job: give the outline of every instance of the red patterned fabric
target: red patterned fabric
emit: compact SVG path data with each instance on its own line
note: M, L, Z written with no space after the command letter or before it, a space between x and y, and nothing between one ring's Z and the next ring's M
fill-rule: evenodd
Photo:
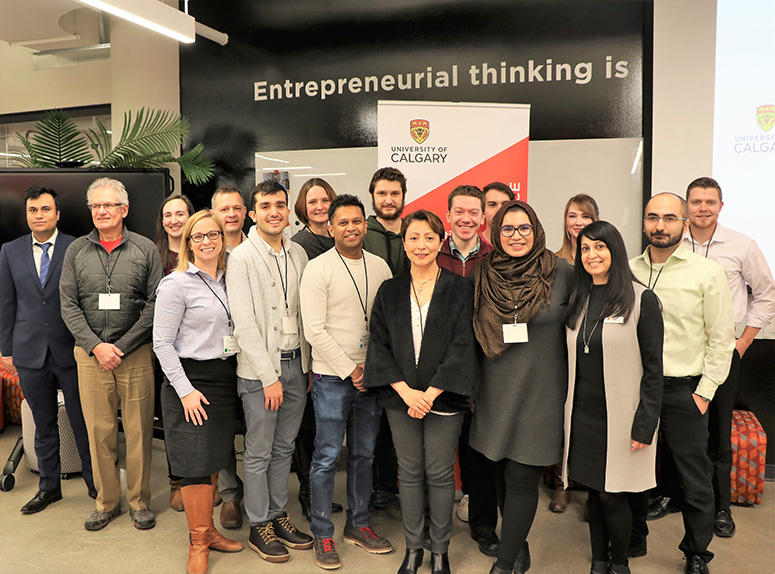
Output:
M24 398L19 381L18 374L15 369L9 369L0 364L0 379L2 382L2 394L5 417L5 423L21 424L21 403Z
M733 452L733 458L731 474L731 503L747 505L759 504L764 491L767 436L756 416L751 411L733 410L731 436Z

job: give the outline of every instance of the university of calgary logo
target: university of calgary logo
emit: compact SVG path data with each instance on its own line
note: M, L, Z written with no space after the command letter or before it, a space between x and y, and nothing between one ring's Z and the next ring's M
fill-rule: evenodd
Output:
M775 124L775 105L762 105L757 107L757 122L759 125L765 132L770 130Z
M422 144L429 136L430 132L430 125L429 121L420 119L410 120L410 133L412 137L418 144Z

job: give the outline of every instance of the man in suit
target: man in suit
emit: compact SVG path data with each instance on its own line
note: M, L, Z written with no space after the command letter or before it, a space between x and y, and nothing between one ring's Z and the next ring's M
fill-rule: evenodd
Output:
M74 237L58 232L57 227L60 213L56 192L50 189L32 186L25 193L27 223L32 233L5 244L0 252L0 361L17 368L21 386L35 421L35 448L40 473L39 492L20 509L24 515L43 511L51 503L61 500L57 389L61 388L82 464L82 475L92 498L97 494L93 481L88 438L81 407L73 350L74 340L60 316L59 282L64 253Z

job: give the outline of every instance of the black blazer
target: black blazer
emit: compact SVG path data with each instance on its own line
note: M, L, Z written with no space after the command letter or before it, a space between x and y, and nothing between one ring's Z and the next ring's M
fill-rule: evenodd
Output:
M411 283L408 272L386 281L380 287L374 302L370 319L370 336L365 367L364 383L366 387L380 389L383 404L390 408L407 408L401 398L389 385L402 380L413 389L424 390L431 386L444 390L434 403L434 410L445 412L456 412L469 408L479 370L473 330L473 285L469 280L442 269L429 306L418 363L416 365L412 333L410 297Z
M75 238L60 231L57 236L45 285L41 286L33 257L31 233L3 245L0 251L0 352L5 356L13 356L14 364L26 368L42 368L49 348L56 364L62 367L75 367L73 351L74 339L66 327L61 317L59 290L59 283L65 251Z

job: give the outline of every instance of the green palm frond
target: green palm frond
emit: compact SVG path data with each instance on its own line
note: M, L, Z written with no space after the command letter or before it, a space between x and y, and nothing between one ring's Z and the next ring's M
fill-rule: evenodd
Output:
M53 167L76 166L87 164L93 159L87 140L78 128L74 121L61 110L51 110L36 125L29 138L22 136L17 137L27 151L28 156L19 161L29 163L36 167Z
M100 161L109 154L112 149L112 139L111 134L100 120L97 120L97 124L98 130L96 130L89 128L84 132L89 141L92 149L98 161Z
M41 167L40 160L37 155L35 148L31 141L24 135L17 133L16 136L17 140L22 144L26 151L26 155L23 155L17 159L14 160L14 163L22 167Z
M112 150L103 157L99 159L101 167L125 167L127 162L132 162L131 156L150 156L162 152L166 152L171 155L177 151L183 138L188 132L190 128L188 120L178 114L164 110L147 110L141 108L134 119L131 111L125 112L122 132L120 140Z
M204 146L200 143L176 158L175 160L180 166L184 176L188 181L195 185L202 185L211 179L214 174L214 164L203 155Z

